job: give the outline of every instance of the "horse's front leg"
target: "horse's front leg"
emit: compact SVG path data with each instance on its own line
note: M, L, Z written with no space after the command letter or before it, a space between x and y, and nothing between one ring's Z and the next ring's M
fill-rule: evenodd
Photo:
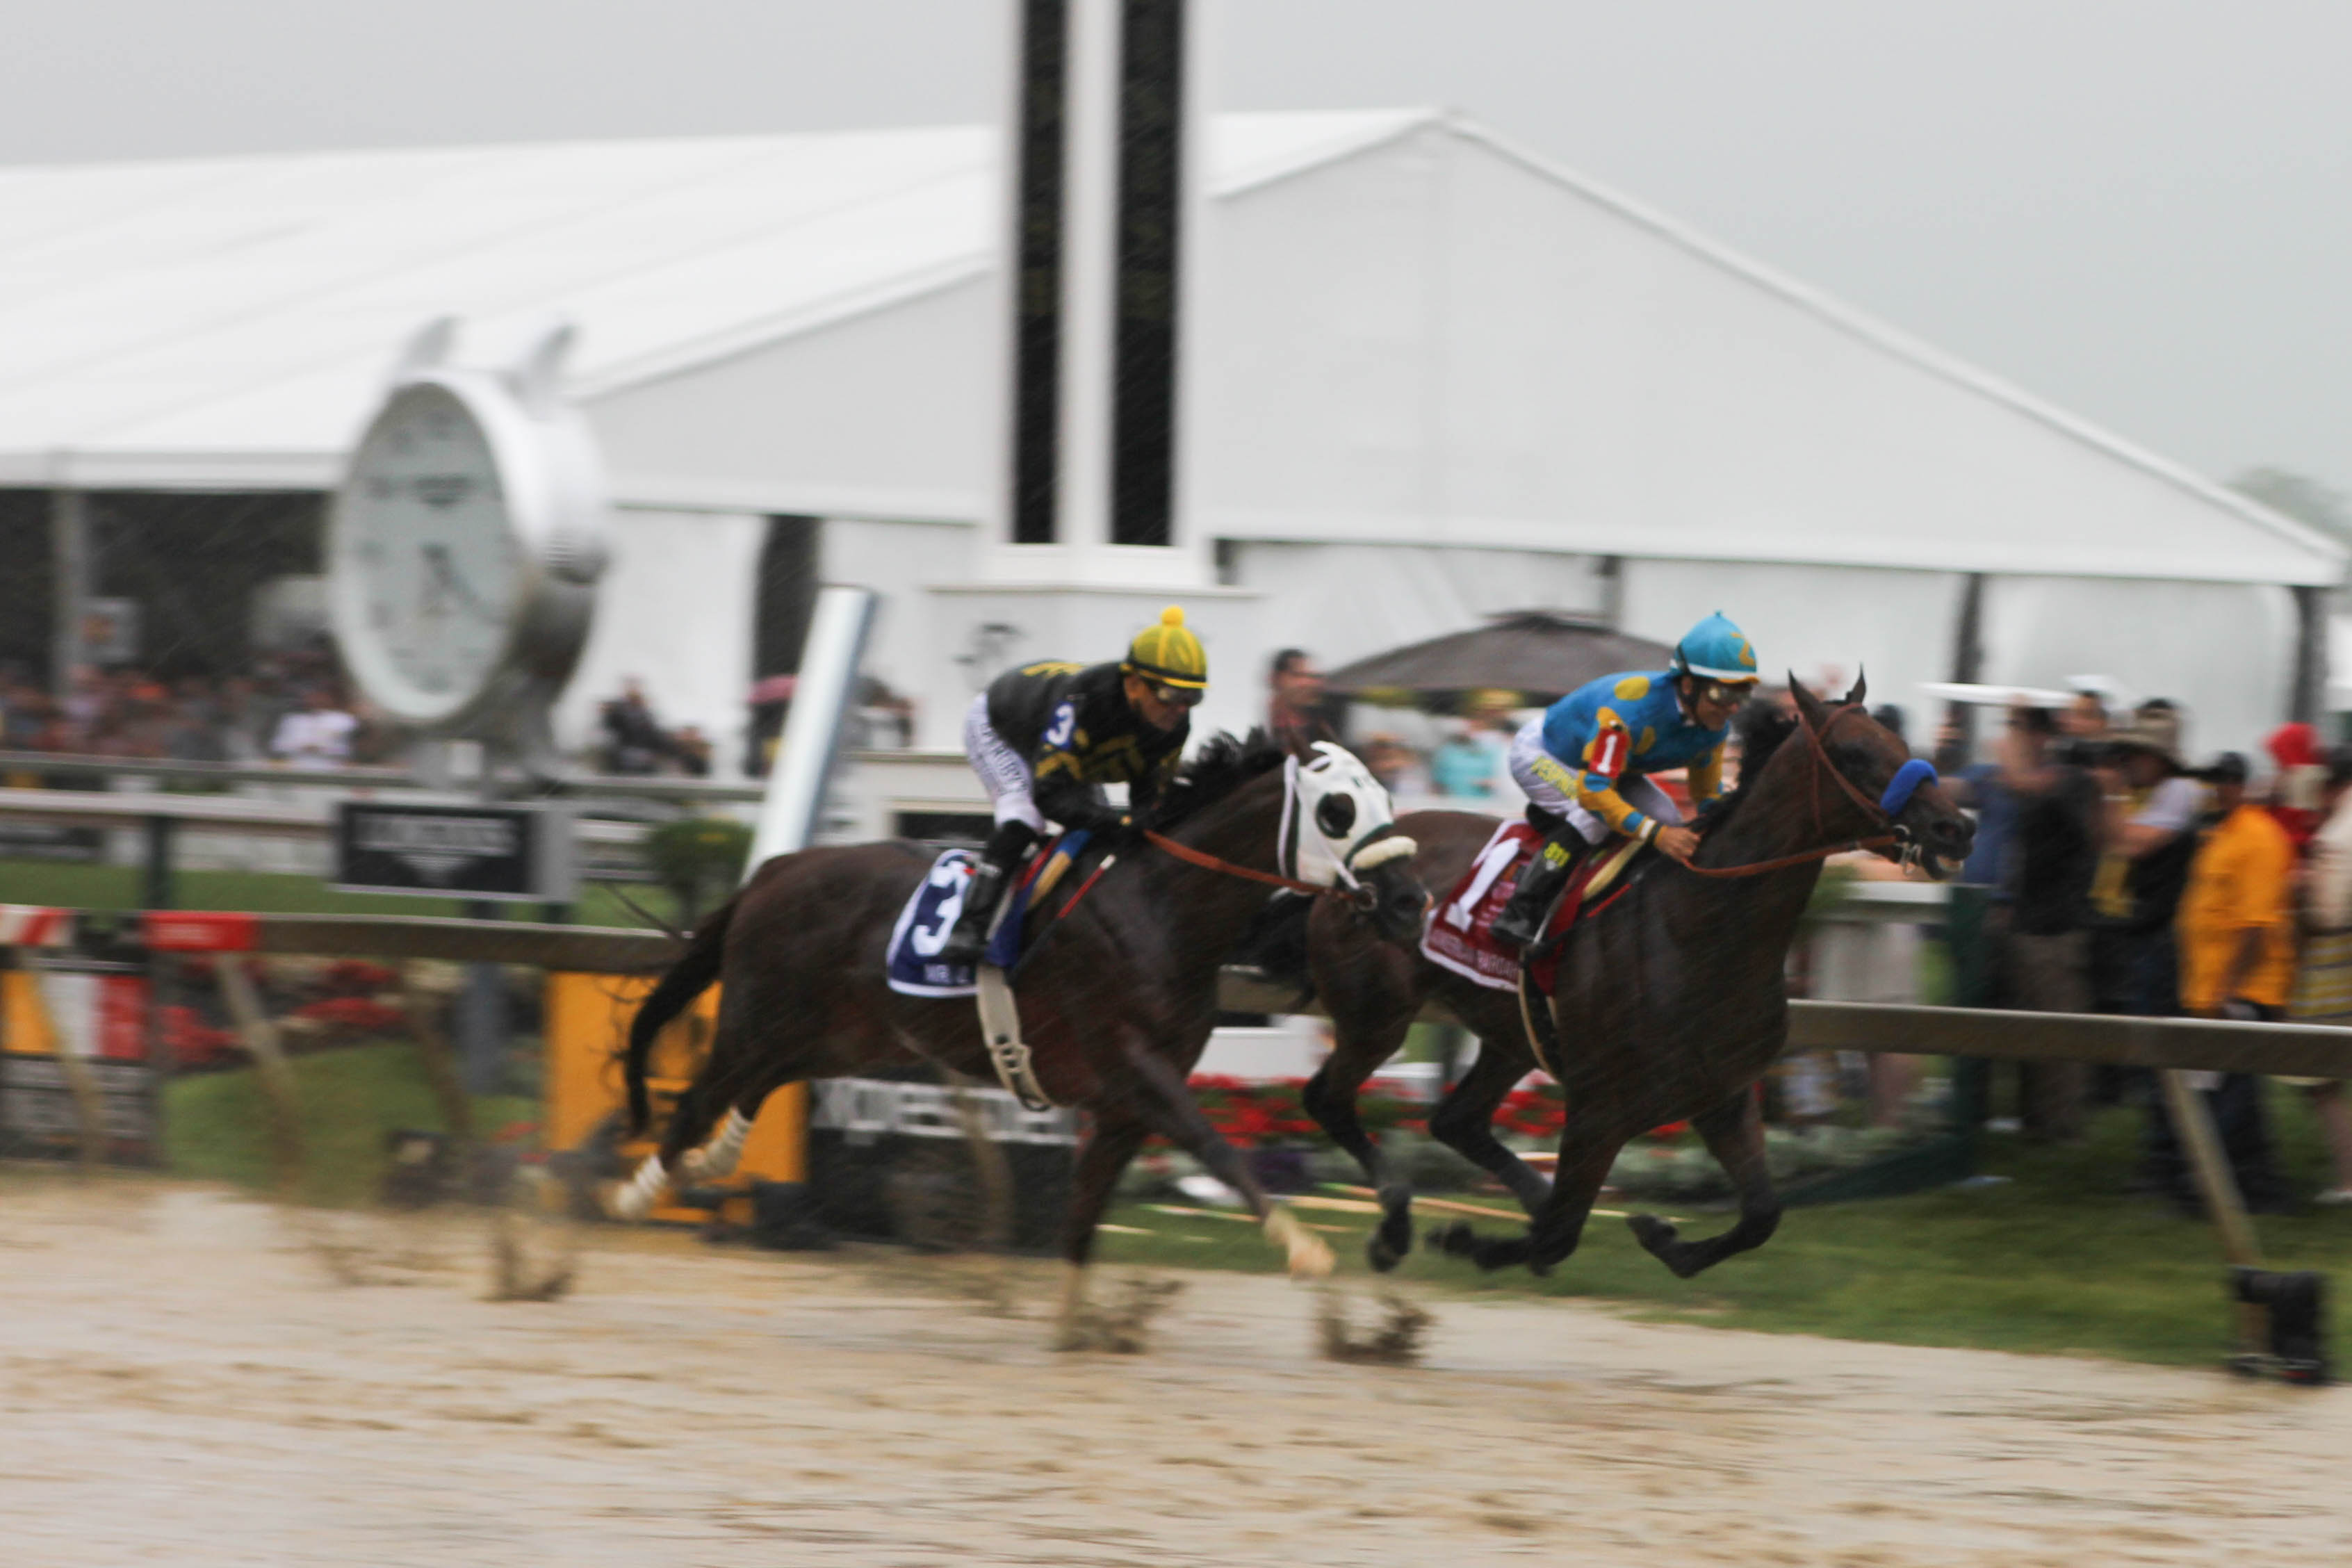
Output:
M1732 1096L1692 1119L1708 1150L1733 1180L1739 1205L1739 1217L1730 1229L1716 1237L1690 1242L1680 1240L1675 1226L1653 1215L1629 1215L1628 1224L1642 1245L1680 1278L1690 1278L1727 1258L1762 1245L1776 1231L1782 1207L1769 1177L1759 1104L1751 1087L1743 1087Z
M1334 1014L1334 1049L1302 1091L1302 1105L1336 1144L1354 1158L1378 1194L1383 1217L1368 1242L1368 1258L1375 1270L1392 1270L1412 1246L1410 1181L1396 1176L1360 1120L1356 1102L1368 1078L1402 1046L1415 1008L1392 1009L1376 1025Z
M1238 1192L1272 1242L1285 1249L1293 1278L1320 1278L1330 1273L1336 1263L1328 1246L1300 1224L1287 1208L1273 1204L1255 1178L1236 1150L1221 1136L1199 1108L1182 1077L1169 1061L1131 1040L1123 1044L1123 1053L1137 1079L1130 1101L1135 1115L1198 1160L1209 1173Z
M1149 1128L1129 1110L1121 1106L1097 1113L1075 1165L1072 1194L1064 1221L1063 1253L1066 1267L1055 1344L1055 1349L1081 1349L1088 1341L1084 1328L1090 1266L1100 1222L1120 1176L1149 1136Z
M1466 1222L1458 1222L1433 1234L1430 1239L1450 1255L1465 1257L1486 1270L1523 1263L1540 1276L1570 1256L1577 1248L1593 1205L1628 1134L1576 1114L1572 1102L1552 1186L1527 1231L1517 1237L1494 1238L1479 1237Z
M1481 1034L1478 1053L1469 1070L1445 1095L1429 1119L1430 1133L1505 1183L1531 1217L1538 1215L1550 1197L1553 1184L1497 1138L1492 1128L1496 1109L1532 1065L1520 1053L1497 1046L1489 1036Z

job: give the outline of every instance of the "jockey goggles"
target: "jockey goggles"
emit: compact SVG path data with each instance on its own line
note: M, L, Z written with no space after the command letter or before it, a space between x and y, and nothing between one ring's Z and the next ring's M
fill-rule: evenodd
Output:
M1700 677L1695 689L1695 700L1706 700L1716 704L1736 708L1745 703L1757 691L1758 682L1753 680L1733 683Z
M1205 697L1205 689L1171 686L1145 677L1145 684L1155 699L1162 703L1188 709L1197 706Z

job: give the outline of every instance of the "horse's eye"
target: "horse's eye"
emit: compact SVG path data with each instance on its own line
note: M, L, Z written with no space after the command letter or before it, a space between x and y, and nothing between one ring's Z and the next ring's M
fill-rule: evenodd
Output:
M1335 794L1325 796L1316 807L1316 822L1326 837L1337 838L1345 836L1353 826L1356 817L1357 806L1353 796Z

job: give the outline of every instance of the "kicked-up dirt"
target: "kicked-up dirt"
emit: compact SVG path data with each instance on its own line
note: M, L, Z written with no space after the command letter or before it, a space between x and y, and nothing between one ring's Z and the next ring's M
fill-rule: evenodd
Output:
M1313 1294L1269 1277L1190 1275L1139 1357L1048 1352L1052 1267L715 1250L680 1234L596 1229L581 1237L577 1289L561 1300L490 1301L488 1219L459 1211L410 1217L290 1215L212 1189L115 1177L85 1183L17 1170L0 1174L0 1558L12 1568L115 1564L803 1566L1468 1564L1522 1560L1631 1565L2317 1564L2352 1562L2352 1392L2294 1390L2190 1371L1634 1324L1575 1304L1437 1298L1418 1367L1322 1360Z

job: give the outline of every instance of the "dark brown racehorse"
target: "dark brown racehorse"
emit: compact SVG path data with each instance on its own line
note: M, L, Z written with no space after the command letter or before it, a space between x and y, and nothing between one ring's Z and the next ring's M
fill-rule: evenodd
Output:
M1279 840L1291 846L1293 865L1341 863L1358 881L1348 921L1376 941L1415 941L1425 894L1409 868L1412 847L1393 830L1387 798L1356 760L1339 751L1301 769L1295 795L1281 750L1260 737L1217 736L1189 761L1165 792L1150 825L1176 847L1127 847L1091 889L1075 869L1037 921L1078 900L1067 918L1054 921L1015 972L1014 987L1035 1074L1048 1099L1092 1112L1065 1225L1065 1256L1073 1269L1065 1314L1076 1312L1097 1226L1118 1176L1151 1132L1164 1134L1242 1194L1299 1272L1328 1269L1328 1248L1269 1202L1242 1161L1201 1113L1185 1084L1213 1026L1220 963L1274 889ZM697 931L686 953L650 994L633 1023L625 1064L632 1118L641 1131L648 1120L647 1062L654 1036L714 981L725 985L711 1051L670 1118L659 1152L614 1197L615 1213L638 1218L673 1173L724 1174L767 1095L789 1082L930 1063L975 1079L993 1074L971 1000L903 995L887 988L885 950L902 907L934 861L930 850L900 842L811 849L774 858ZM1321 788L1320 804L1284 828L1286 804ZM727 1124L709 1152L698 1148L723 1114Z
M1555 1181L1549 1183L1494 1136L1491 1119L1501 1100L1535 1064L1517 995L1481 986L1412 952L1366 943L1318 910L1307 917L1309 977L1334 1018L1335 1049L1307 1090L1307 1109L1365 1167L1385 1211L1370 1247L1375 1268L1391 1268L1411 1247L1410 1186L1390 1171L1355 1114L1356 1095L1426 1003L1443 1006L1479 1038L1477 1060L1432 1112L1430 1131L1507 1184L1535 1222L1524 1237L1480 1238L1466 1225L1444 1227L1431 1239L1490 1268L1524 1261L1541 1273L1573 1252L1598 1190L1624 1142L1648 1128L1689 1119L1735 1184L1740 1218L1725 1235L1690 1243L1653 1215L1628 1220L1645 1247L1684 1278L1767 1240L1779 1220L1753 1086L1786 1043L1785 955L1826 856L1858 840L1919 861L1937 876L1965 857L1973 826L1935 784L1917 788L1892 818L1876 805L1909 753L1900 740L1867 717L1861 681L1832 709L1793 682L1794 717L1759 706L1742 717L1743 787L1707 818L1695 863L1711 875L1654 859L1612 907L1565 942L1549 1010L1558 1058L1544 1062L1564 1087L1567 1115ZM1439 892L1455 886L1494 829L1494 818L1464 812L1412 813L1398 825L1420 845L1414 872Z

